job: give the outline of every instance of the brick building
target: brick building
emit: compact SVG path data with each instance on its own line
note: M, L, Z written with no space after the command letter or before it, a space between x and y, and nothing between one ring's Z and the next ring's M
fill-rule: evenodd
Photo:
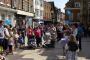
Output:
M55 6L53 1L49 1L48 3L48 1L44 1L44 20L46 21L50 21L54 23L57 22L57 14L58 8L56 7Z
M51 4L48 2L44 1L44 20L46 21L50 21L52 19L51 14Z
M85 26L86 28L90 27L90 0L81 0L81 21Z
M66 3L65 12L65 20L68 20L76 22L80 22L80 6L81 8L80 4L80 0L70 0Z

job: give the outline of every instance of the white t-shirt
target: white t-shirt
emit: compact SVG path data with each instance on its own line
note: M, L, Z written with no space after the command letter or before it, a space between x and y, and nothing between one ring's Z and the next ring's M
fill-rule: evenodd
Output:
M0 39L3 39L5 35L4 34L4 27L2 27L4 26L0 27Z
M17 34L15 34L15 38L19 38L19 35Z
M77 27L73 32L73 36L75 36L76 38L78 31Z
M9 31L6 27L5 30L5 34L10 37Z

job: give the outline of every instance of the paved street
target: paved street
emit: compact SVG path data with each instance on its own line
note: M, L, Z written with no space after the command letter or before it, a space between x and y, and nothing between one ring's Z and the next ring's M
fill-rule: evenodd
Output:
M43 49L42 47L42 49L28 50L16 50L18 51L14 52L14 55L10 55L6 57L8 57L8 60L65 60L65 59L62 54L62 50L59 44L57 44L55 49ZM90 60L90 50L89 52L90 48L90 40L89 42L90 38L83 38L83 43L82 41L83 47L82 53L81 51L79 55L80 55L78 58L78 60Z

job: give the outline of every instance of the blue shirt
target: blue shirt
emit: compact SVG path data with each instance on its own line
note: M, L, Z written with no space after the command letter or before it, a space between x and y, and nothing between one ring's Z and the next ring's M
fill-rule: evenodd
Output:
M6 25L12 25L11 22L11 20L10 19L6 19L4 23Z

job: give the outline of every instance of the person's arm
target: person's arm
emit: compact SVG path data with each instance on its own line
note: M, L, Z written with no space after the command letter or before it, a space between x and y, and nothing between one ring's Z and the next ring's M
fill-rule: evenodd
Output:
M73 34L76 38L78 31L78 29L76 29L73 31Z

